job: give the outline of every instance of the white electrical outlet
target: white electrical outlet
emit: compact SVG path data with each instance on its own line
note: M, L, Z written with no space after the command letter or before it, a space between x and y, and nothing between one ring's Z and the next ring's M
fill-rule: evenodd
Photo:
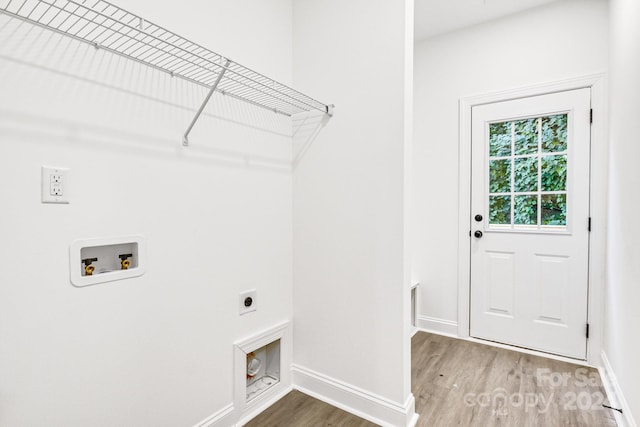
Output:
M64 168L51 167L47 166L42 166L42 180L41 199L42 203L51 203L68 204L69 200L68 169Z
M257 307L257 293L255 289L249 290L240 294L239 303L239 314L242 315L251 312L256 311Z

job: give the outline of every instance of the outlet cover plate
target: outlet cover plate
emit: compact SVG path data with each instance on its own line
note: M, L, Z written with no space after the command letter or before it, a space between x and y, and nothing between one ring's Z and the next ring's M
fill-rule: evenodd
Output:
M239 315L243 315L247 313L252 312L257 310L257 291L254 289L248 290L241 293L239 299ZM245 305L245 301L247 298L251 298L251 303L249 306Z
M41 190L41 199L42 203L67 204L69 203L69 184L68 179L69 169L47 166L42 166L42 170L41 179L42 183Z

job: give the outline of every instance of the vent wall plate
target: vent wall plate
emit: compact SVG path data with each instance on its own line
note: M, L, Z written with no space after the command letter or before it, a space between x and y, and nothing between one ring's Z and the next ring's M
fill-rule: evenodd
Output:
M246 400L249 402L264 394L272 387L276 385L280 382L280 373L281 369L280 362L280 353L281 349L280 338L259 348L255 349L247 354L246 385Z
M292 347L291 342L291 324L287 321L255 334L234 344L234 408L238 412L240 421L237 425L243 425L260 409L273 403L291 388Z

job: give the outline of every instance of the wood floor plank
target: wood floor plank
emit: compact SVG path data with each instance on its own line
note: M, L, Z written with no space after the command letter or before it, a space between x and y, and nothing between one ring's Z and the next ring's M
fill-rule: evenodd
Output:
M313 398L298 391L294 390L251 421L245 426L250 427L368 427L374 427L377 425L323 402Z
M413 361L412 371L413 377L412 391L416 399L416 410L420 415L418 426L440 427L459 426L590 427L615 427L616 423L611 411L600 406L605 395L597 370L577 365L486 345L420 332L414 336L412 349Z
M608 403L597 370L573 364L472 342L420 332L412 338L412 391L416 399L416 411L420 416L417 427L616 427L615 419L610 409L602 408L601 403ZM293 391L249 423L248 427L370 427L374 424L297 391Z

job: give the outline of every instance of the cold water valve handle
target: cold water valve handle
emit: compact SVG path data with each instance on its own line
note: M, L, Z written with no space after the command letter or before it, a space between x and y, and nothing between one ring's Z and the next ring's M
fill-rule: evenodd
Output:
M121 261L121 269L123 270L127 270L129 267L131 263L130 260L127 259L133 255L131 254L120 254L119 257Z
M84 262L85 268L85 275L88 276L92 276L95 269L95 266L92 265L92 263L98 261L98 258L85 258L87 259L82 259L83 264Z

